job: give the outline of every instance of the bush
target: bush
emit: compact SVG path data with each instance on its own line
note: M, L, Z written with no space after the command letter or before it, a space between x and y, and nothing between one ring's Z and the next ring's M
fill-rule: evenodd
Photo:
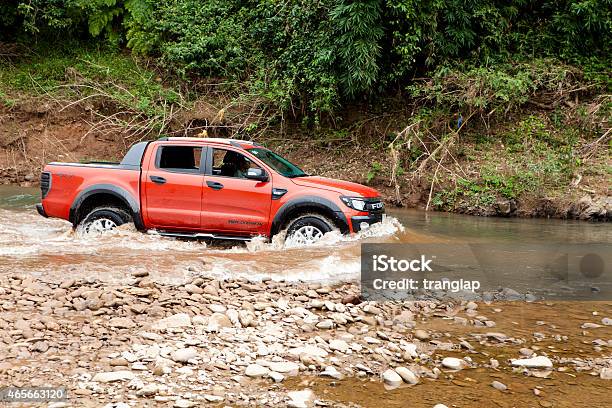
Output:
M196 76L213 77L245 83L245 94L259 93L281 109L305 116L331 112L348 103L412 84L413 78L435 72L431 88L424 93L436 92L437 86L457 85L448 102L458 105L469 105L482 108L503 103L520 104L530 92L547 87L561 71L547 72L545 66L528 67L510 62L528 60L538 55L588 66L589 76L609 83L609 67L612 32L612 0L571 0L531 2L524 0L330 0L209 0L11 0L0 5L0 41L43 39L89 38L102 39L113 47L127 46L135 53L156 57L161 65L184 78ZM468 92L463 100L455 96L461 92ZM457 67L470 69L463 74L456 71Z

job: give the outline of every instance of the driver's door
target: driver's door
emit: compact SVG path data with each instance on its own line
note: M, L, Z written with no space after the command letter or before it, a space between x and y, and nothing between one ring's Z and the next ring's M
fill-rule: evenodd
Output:
M227 157L237 154L248 160L251 167L262 167L239 149L227 148L209 148L208 152L203 194L201 222L201 229L207 232L219 232L240 235L251 235L266 234L271 204L272 184L272 175L268 172L269 180L264 182L226 174L222 176L223 168L229 163L224 163L224 159L229 151L233 152Z

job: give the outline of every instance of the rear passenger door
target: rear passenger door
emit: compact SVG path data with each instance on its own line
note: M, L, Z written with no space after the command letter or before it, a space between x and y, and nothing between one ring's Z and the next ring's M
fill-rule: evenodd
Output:
M143 206L148 220L147 224L159 229L172 230L196 230L200 228L201 219L203 184L204 177L203 171L206 154L206 147L187 144L168 143L157 145L151 157L151 161L143 173L142 185L144 190L143 198L144 198Z

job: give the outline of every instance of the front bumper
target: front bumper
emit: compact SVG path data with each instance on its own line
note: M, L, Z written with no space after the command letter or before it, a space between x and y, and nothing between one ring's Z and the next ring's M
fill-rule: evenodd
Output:
M36 209L38 213L42 216L46 218L48 218L48 216L45 211L43 205L39 203L40 204L36 204Z
M362 230L362 225L365 227L364 223L369 226L375 223L382 222L384 213L370 213L369 215L361 216L355 216L351 217L351 224L353 232L358 232Z

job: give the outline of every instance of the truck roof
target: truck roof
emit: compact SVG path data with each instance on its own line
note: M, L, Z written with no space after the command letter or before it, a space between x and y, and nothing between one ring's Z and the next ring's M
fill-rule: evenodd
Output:
M209 143L229 145L236 147L243 148L247 148L257 146L261 146L255 142L247 140L234 139L224 138L210 138L188 137L164 137L157 140L160 141L189 141Z

